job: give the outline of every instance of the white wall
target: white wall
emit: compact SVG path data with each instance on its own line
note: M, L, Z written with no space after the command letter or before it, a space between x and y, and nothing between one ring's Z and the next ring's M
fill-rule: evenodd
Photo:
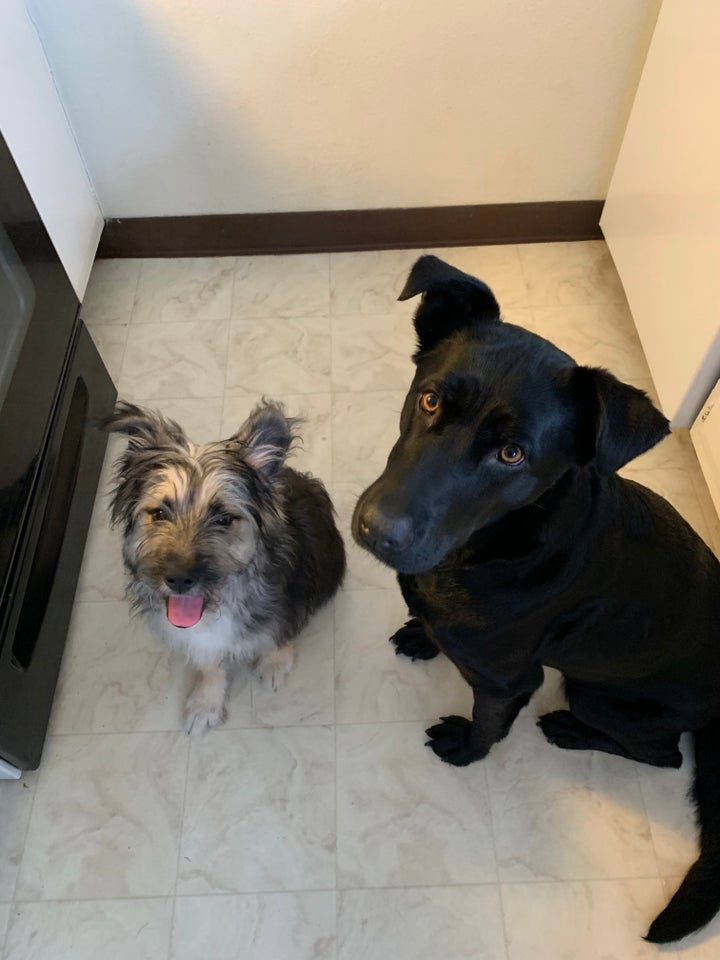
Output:
M71 130L58 97L42 48L22 0L0 0L0 130L12 154L80 300L83 296L103 225L103 219Z
M663 409L676 426L689 427L720 375L720 131L718 120L720 81L720 6L716 0L665 0L659 17L600 222L625 290Z
M661 0L27 0L106 217L382 207L603 198Z

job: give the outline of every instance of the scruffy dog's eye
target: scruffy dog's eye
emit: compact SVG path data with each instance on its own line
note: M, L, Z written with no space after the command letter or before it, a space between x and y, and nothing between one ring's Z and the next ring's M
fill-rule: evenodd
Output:
M163 521L169 519L168 512L163 508L156 508L148 511L150 517L153 522Z
M516 444L507 444L499 450L497 456L500 461L508 465L517 465L523 462L525 458L524 451Z
M221 527L229 527L236 518L229 514L220 514L213 518L213 525Z
M427 414L433 415L439 411L441 403L439 395L436 392L428 391L421 394L419 403L422 410Z

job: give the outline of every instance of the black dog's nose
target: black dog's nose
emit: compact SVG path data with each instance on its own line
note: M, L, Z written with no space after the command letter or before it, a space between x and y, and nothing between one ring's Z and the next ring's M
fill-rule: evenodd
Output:
M176 570L168 573L165 577L165 582L173 593L180 594L188 592L197 582L197 578L193 577L190 571L184 570Z
M361 540L371 549L386 552L393 552L401 550L409 544L412 533L412 524L410 518L406 516L393 516L380 510L374 505L370 505L363 510L358 520L358 529Z

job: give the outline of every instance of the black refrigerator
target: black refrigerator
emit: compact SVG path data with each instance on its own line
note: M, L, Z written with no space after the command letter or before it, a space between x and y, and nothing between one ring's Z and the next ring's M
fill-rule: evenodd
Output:
M64 647L89 523L107 439L95 425L112 410L117 392L78 313L80 304L7 146L0 135L0 759L5 773L33 769L39 765Z

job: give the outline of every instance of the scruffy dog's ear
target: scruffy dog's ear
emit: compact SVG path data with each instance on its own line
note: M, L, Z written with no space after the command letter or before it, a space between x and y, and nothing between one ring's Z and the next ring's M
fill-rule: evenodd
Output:
M297 422L294 418L287 417L281 404L270 401L264 401L255 407L245 423L241 426L236 435L231 439L241 445L243 459L253 468L270 476L274 475L280 468L295 437L294 429Z
M398 299L403 301L423 293L422 301L415 314L414 323L418 341L418 350L416 356L428 350L456 331L478 323L500 321L499 306L490 288L480 280L455 268L434 256L426 255L418 259L411 270L404 287Z
M614 472L661 441L670 432L668 420L654 405L643 391L620 381L605 369L578 366L570 369L569 374L578 411L578 458L581 465L592 462L600 474L608 475Z
M113 414L97 425L107 432L127 435L129 444L114 464L115 487L110 497L112 524L124 523L128 528L132 525L134 512L152 470L163 464L181 448L185 451L189 450L187 438L178 424L163 417L157 412L146 410L134 404L119 401Z
M188 441L181 427L176 423L163 417L158 412L146 410L132 403L119 402L113 414L99 423L100 429L113 433L125 434L129 437L128 446L129 452L161 448L170 444L186 446Z

